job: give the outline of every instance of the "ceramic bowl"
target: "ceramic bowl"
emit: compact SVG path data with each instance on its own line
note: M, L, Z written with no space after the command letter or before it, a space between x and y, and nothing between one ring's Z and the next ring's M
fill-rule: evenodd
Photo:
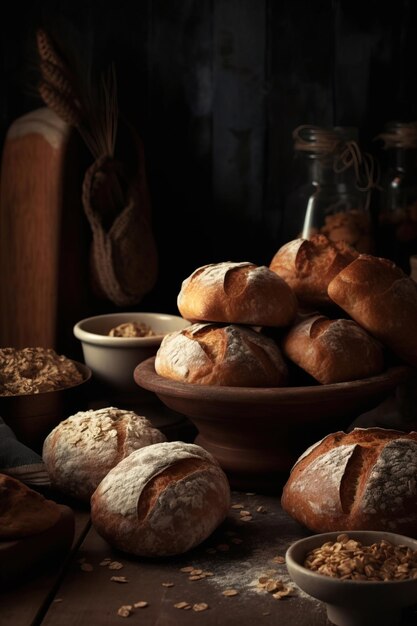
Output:
M106 386L111 392L122 393L130 393L139 391L133 379L133 373L137 364L155 354L165 334L182 329L189 325L189 322L178 316L161 313L133 313L117 313L100 315L83 319L76 324L73 329L74 335L81 343L85 362L91 369L96 380ZM125 322L143 323L150 327L156 334L149 337L114 337L107 335L111 329Z
M0 396L0 415L13 431L17 438L23 443L36 451L41 452L44 439L59 422L77 411L84 410L87 406L88 399L87 392L92 373L89 367L84 364L73 361L83 378L82 382L72 386L46 392L8 396Z
M134 377L137 384L155 393L166 406L188 417L199 431L196 442L214 455L228 475L233 488L268 493L278 493L296 459L307 447L331 432L347 428L355 417L365 410L375 406L393 391L397 385L408 377L410 368L399 366L391 368L379 376L356 381L328 385L264 388L251 388L201 385L177 382L160 376L155 372L153 357L136 366Z
M402 608L417 604L417 579L409 579L394 581L377 581L343 580L319 574L303 566L307 553L328 541L335 541L340 532L330 532L304 538L291 545L286 554L286 562L289 573L295 583L307 594L326 603L327 615L329 620L338 626L394 626L400 624ZM384 539L396 545L400 544L409 546L413 551L417 551L417 540L393 533L372 531L345 531L349 538L358 540L365 546Z

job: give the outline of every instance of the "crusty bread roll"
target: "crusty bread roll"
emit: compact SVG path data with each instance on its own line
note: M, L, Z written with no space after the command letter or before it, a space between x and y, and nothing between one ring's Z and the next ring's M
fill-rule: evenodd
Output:
M301 306L308 308L316 308L333 304L327 293L328 284L334 277L339 272L357 257L359 253L344 242L332 242L323 234L314 235L309 239L300 238L289 242L277 251L270 264L270 269L283 278L291 287L296 295Z
M329 435L306 451L298 460L291 472L282 494L282 506L287 513L312 531L319 532L346 530L384 530L417 537L417 432L404 433L400 431L377 428L364 429L354 429L351 433L337 432Z
M286 356L320 383L325 384L343 382L365 378L381 373L384 367L383 349L380 343L370 335L353 320L339 319L332 320L322 315L299 316L300 318L283 338L282 343L282 350Z
M280 327L289 325L294 318L297 310L297 299L286 282L265 266L257 266L248 262L234 263L230 261L202 266L196 270L183 282L177 301L178 308L183 318L193 322L215 322Z
M208 385L259 387L270 387L286 385L288 371L280 350L275 341L247 327L235 325L220 326L216 324L194 324L184 329L168 334L163 339L156 355L155 370L160 375L177 381Z
M417 366L417 284L398 267L389 260L368 255L360 255L357 259L339 273L329 284L328 291L330 298L345 311L364 328L392 350L399 357L413 366Z
M46 531L55 525L61 514L59 506L28 487L22 482L4 474L0 474L0 541L9 541L31 536Z
M165 435L153 427L147 419L133 412L112 407L79 412L58 424L47 437L43 446L43 459L50 477L51 485L66 494L81 500L88 501L99 483L112 467L135 450L159 442L166 441Z
M187 551L205 540L225 518L230 506L230 487L224 472L212 455L197 445L180 442L155 444L134 452L110 471L97 488L91 499L92 522L97 530L111 545L125 552L148 557L176 555Z

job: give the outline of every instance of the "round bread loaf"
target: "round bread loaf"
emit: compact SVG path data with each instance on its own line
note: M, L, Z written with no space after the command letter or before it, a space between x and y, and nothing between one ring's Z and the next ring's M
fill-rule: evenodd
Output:
M79 412L58 424L47 437L43 446L43 459L50 477L51 485L66 494L81 500L89 501L94 490L110 469L135 450L159 442L166 441L165 435L153 427L148 419L133 412L112 407Z
M184 553L206 539L224 519L230 507L230 487L224 472L212 455L197 445L180 442L169 442L156 444L134 452L110 471L97 488L91 499L92 522L99 533L113 546L125 552L147 557L166 556Z
M194 324L184 329L167 335L163 339L156 355L155 370L160 375L177 381L207 385L258 387L273 387L286 385L288 371L280 350L275 341L249 328L236 325L221 326L214 324Z
M60 517L61 511L58 505L52 500L48 500L40 494L28 487L22 482L4 474L0 474L0 541L8 541L20 539L41 533L53 527Z
M257 266L248 262L234 263L230 261L202 266L196 270L183 282L177 301L178 308L183 318L193 322L214 322L281 327L290 324L294 318L297 310L297 299L286 282L265 266Z
M360 255L357 259L339 273L331 282L328 287L328 292L331 299L345 311L364 328L388 347L399 357L413 366L417 367L417 284L398 267L389 260L368 255Z
M381 373L384 367L383 349L380 343L370 335L353 320L339 319L332 320L321 315L302 316L294 325L282 340L282 350L286 356L320 383L327 384L350 381L369 377Z
M400 431L377 428L364 429L354 429L351 433L337 432L329 435L306 451L297 461L283 490L282 506L287 513L312 531L319 532L346 530L383 530L413 536L417 535L417 432L404 433Z
M313 308L327 306L333 303L327 292L328 284L339 272L356 258L359 254L355 250L343 242L332 242L324 234L313 235L310 239L300 238L289 242L279 249L270 263L270 269L283 278L290 286L296 295L301 307Z

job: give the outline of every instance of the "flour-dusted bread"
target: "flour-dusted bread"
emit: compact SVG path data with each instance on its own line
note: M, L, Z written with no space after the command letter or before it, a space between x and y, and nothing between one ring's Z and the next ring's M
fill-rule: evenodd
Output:
M183 553L204 541L223 521L230 507L230 487L224 472L212 455L199 446L180 442L169 442L152 445L134 452L110 471L97 488L91 499L92 522L99 533L113 546L128 553L149 557L169 556Z
M153 427L147 419L131 411L110 407L79 412L58 424L45 440L43 447L43 458L53 487L68 495L81 500L88 501L99 483L116 464L136 449L166 440L165 435Z
M417 367L417 284L391 261L369 255L360 255L357 259L339 273L330 283L328 287L328 293L331 299L363 327L387 346L399 357L413 366Z
M222 326L215 324L193 324L185 329L166 335L162 341L155 358L155 370L160 375L177 381L207 385L258 387L270 387L286 385L288 372L280 350L275 341L247 327L235 325Z
M60 507L53 501L46 498L28 487L22 482L4 474L0 474L0 541L8 541L20 539L41 533L53 527L59 519L61 514Z
M306 451L297 461L283 490L282 503L283 509L299 522L311 530L317 532L356 530L383 530L417 537L417 432L408 433L378 428L354 429L351 433L337 432L329 435Z
M322 315L312 315L310 316L301 316L282 340L282 350L286 356L320 383L327 384L350 381L365 378L376 375L382 372L384 367L384 360L383 349L380 343L353 320L341 319L332 320Z
M265 266L257 266L248 262L224 262L199 267L183 282L177 301L178 308L183 318L193 322L215 322L261 326L281 327L290 324L294 318L297 310L297 300L291 289L285 281Z
M328 284L335 276L358 256L358 252L342 241L338 242L332 242L325 235L317 234L308 239L299 238L285 244L275 254L270 264L270 269L285 280L292 288L301 306L305 308L319 308L333 303L327 292Z

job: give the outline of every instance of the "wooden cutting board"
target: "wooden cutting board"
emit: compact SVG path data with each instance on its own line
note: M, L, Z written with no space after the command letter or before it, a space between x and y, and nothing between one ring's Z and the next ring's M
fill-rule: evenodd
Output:
M71 508L60 504L61 514L55 525L44 532L23 539L12 541L0 542L0 583L12 583L17 579L21 580L25 578L39 574L39 571L63 559L68 552L72 544L74 536L74 514Z
M79 253L80 235L79 223L82 218L81 189L74 131L51 110L45 107L33 111L15 120L8 130L3 149L1 166L0 195L0 346L26 347L31 346L56 347L59 311L69 312L80 298L77 294L77 278L85 273ZM62 298L67 298L65 305L61 303Z

